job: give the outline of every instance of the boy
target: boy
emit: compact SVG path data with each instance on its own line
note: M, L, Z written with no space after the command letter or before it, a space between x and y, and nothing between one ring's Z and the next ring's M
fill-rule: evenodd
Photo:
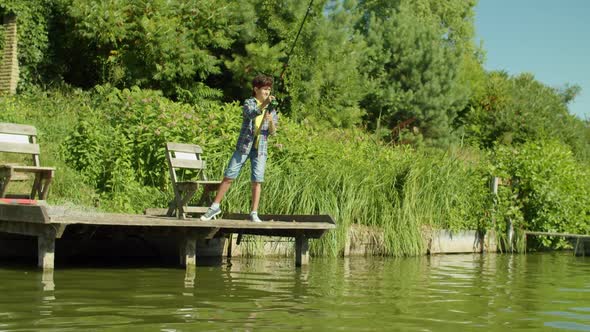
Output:
M270 103L276 98L271 93L273 82L272 78L264 75L258 75L252 80L253 90L252 97L245 101L243 107L243 120L236 148L231 158L213 203L206 213L201 216L200 220L207 221L221 213L220 204L224 196L230 187L232 182L237 178L244 163L249 157L251 164L252 200L250 217L253 222L261 222L257 213L261 192L261 184L264 180L264 176L267 154L267 141L268 135L275 135L278 122L277 109Z

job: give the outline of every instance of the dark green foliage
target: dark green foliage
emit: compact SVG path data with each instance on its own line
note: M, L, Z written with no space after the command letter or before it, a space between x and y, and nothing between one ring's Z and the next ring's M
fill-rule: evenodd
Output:
M451 124L458 110L462 109L468 100L466 84L460 80L459 69L463 49L449 39L448 31L441 27L440 20L435 14L433 18L423 14L415 3L407 1L377 1L366 3L365 19L361 25L368 47L366 60L364 65L367 79L373 86L363 103L368 111L368 121L377 131L382 126L391 131L392 139L402 143L425 139L427 144L448 145L451 139ZM414 128L408 137L401 137L401 126L408 126Z
M193 101L204 99L219 98L220 92L202 84L210 75L220 73L220 61L214 50L229 48L239 28L233 14L239 12L236 1L220 5L212 0L166 1L162 0L154 1L137 0L127 1L93 1L71 0L65 8L64 30L73 32L66 35L67 41L63 46L75 48L82 46L84 61L75 60L74 66L92 66L83 70L94 74L90 75L98 79L94 82L79 82L84 85L108 82L121 87L137 86L160 89L167 95Z

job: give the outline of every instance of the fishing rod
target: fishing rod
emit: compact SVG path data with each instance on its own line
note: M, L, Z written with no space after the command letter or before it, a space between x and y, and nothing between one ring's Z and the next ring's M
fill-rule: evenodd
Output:
M296 35L295 39L287 56L287 58L283 67L283 69L279 77L282 80L293 52L300 35L303 27L308 16L311 10L313 3L314 0L310 0L307 10Z
M284 77L290 60L302 30L308 16L312 8L314 0L310 0L308 7L299 27L299 28L287 57L283 66L283 68L279 77L279 81L277 85L277 91L281 91L284 87ZM278 109L279 102L275 99L270 104L276 109Z

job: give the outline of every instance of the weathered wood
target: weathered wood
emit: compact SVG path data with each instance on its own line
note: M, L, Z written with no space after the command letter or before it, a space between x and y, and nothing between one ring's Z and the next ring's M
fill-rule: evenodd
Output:
M233 233L232 235L231 233L227 235L227 244L228 242L227 249L227 255L226 255L228 259L232 257L233 245Z
M149 208L144 211L145 216L146 215L153 216L159 216L163 217L166 216L170 216L168 213L169 209L163 208ZM183 209L186 214L196 213L201 214L206 212L208 208L209 207L203 206L188 206Z
M0 165L0 197L6 197L7 191L7 186L13 181L17 181L17 173L34 173L35 177L31 192L30 198L33 199L37 196L41 199L46 199L47 194L54 174L55 168L51 167L41 167L39 160L40 148L36 141L36 129L31 126L6 123L0 123L0 151L5 152L29 155L32 157L32 165Z
M584 234L576 234L566 233L546 232L524 231L525 235L529 235L548 236L567 237L576 238L585 238L590 239L590 235Z
M0 174L5 174L5 172L13 172L11 173L17 172L40 173L44 173L51 174L55 171L55 167L45 167L35 166L15 165L4 165L0 166Z
M55 238L53 232L46 232L43 234L41 234L37 237L38 241L38 267L42 268L43 270L54 269L55 245Z
M36 128L34 126L18 124L10 123L0 123L0 133L13 134L23 135L36 136L37 134Z
M50 219L45 206L37 205L6 204L2 204L0 207L0 221L13 221L17 222L38 223L49 223Z
M46 227L53 227L52 225L48 224L35 223L12 221L0 221L0 232L8 233L13 234L17 234L31 236L37 236L46 232ZM60 225L56 225L57 228L61 229Z
M300 267L303 265L308 265L309 261L309 254L308 252L309 246L307 237L303 236L298 236L295 240L295 262L296 267Z
M196 266L196 239L189 237L185 238L183 245L184 247L184 265L187 267L192 266Z
M335 222L330 215L289 215L267 214L259 215L259 216L263 222L283 222L287 223L292 222L297 222L301 223L310 222L316 223L318 222L335 224ZM239 220L250 220L249 214L237 214L232 213L224 215L224 219Z
M180 219L186 219L187 215L188 202L192 199L200 186L204 187L203 193L199 200L199 204L207 204L209 193L217 190L220 182L216 181L208 181L204 171L206 168L206 162L201 158L202 150L200 146L192 144L176 143L170 142L166 144L166 156L169 168L170 177L174 192L175 198L167 212L168 217L175 215ZM184 170L186 169L198 171L198 178L182 179L177 175L177 170Z
M195 169L199 170L202 169L206 168L206 162L202 160L198 160L176 159L171 159L171 161L170 162L173 168Z
M17 143L7 142L3 142L0 145L0 152L16 153L29 154L36 154L36 155L40 154L40 148L38 144Z
M590 239L586 238L581 238L577 237L575 241L576 241L574 248L574 254L577 256L590 256Z
M194 144L176 143L172 142L168 142L167 145L167 150L169 151L176 152L180 152L198 154L202 154L203 152L202 148L199 146Z

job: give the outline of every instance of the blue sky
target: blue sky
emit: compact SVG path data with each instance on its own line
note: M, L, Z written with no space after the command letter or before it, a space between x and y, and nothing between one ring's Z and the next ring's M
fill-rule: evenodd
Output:
M582 91L570 106L570 113L575 114L583 119L590 118L590 0L480 0L475 10L476 42L483 41L483 46L486 52L486 61L484 67L488 70L504 70L513 75L524 72L532 73L540 81L550 86L561 87L567 83L581 85Z

